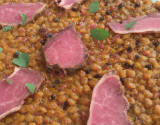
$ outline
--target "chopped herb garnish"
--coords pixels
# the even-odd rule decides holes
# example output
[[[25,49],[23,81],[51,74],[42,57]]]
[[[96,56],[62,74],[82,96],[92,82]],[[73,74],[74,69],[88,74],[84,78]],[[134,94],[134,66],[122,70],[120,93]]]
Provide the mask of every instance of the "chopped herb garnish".
[[[22,20],[20,24],[23,26],[25,25],[27,18],[26,14],[20,13],[20,14],[22,18]]]
[[[28,67],[28,63],[30,58],[29,54],[25,53],[21,53],[20,51],[17,51],[19,54],[18,58],[12,60],[13,63],[18,66],[23,67]]]
[[[3,32],[9,31],[13,29],[13,26],[6,26],[4,27],[3,27],[2,31],[3,29]]]
[[[125,28],[128,29],[132,28],[137,22],[138,21],[134,21],[134,22],[129,23],[125,25]]]
[[[26,83],[25,85],[32,94],[34,93],[35,89],[35,85],[34,84]]]
[[[3,50],[4,49],[0,47],[0,54]]]
[[[5,78],[6,82],[10,84],[11,86],[13,82],[13,81],[8,80],[10,79]]]
[[[95,29],[91,29],[90,32],[91,36],[95,39],[99,40],[103,40],[107,38],[110,34],[108,31],[101,29],[97,28],[93,28]]]
[[[100,6],[98,1],[94,1],[90,3],[89,10],[90,13],[95,13],[99,10],[99,6]]]

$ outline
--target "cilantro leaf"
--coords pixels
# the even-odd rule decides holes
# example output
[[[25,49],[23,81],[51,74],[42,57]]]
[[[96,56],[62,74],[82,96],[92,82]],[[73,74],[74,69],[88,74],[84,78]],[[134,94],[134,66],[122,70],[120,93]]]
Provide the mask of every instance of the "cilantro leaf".
[[[34,93],[35,89],[35,85],[34,84],[26,83],[25,85],[32,94]]]
[[[0,54],[3,50],[4,49],[0,47]]]
[[[20,14],[22,18],[22,20],[20,24],[23,26],[25,25],[27,18],[26,14],[20,13]]]
[[[4,27],[3,27],[2,31],[4,32],[9,31],[13,29],[13,26],[6,26]]]
[[[5,78],[6,82],[10,84],[11,86],[13,82],[13,81],[8,80],[10,79]]]
[[[125,25],[124,25],[126,29],[129,29],[133,27],[137,22],[138,21],[134,21],[134,22],[129,23]]]
[[[100,6],[98,1],[94,1],[90,3],[89,10],[90,13],[95,13],[99,10],[99,6]]]
[[[13,63],[18,66],[23,67],[28,67],[28,63],[30,58],[29,54],[25,53],[21,53],[20,51],[17,51],[19,54],[18,58],[12,60]]]
[[[105,39],[110,35],[108,31],[102,29],[96,28],[92,29],[90,31],[91,36],[95,39],[100,40],[104,40]]]

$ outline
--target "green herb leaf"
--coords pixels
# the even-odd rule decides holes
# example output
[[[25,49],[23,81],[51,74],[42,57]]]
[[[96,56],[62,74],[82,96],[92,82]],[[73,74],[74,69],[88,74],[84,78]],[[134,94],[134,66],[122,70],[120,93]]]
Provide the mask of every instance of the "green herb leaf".
[[[22,18],[22,20],[20,24],[23,26],[25,25],[27,18],[26,14],[20,13],[20,14]]]
[[[97,28],[93,28],[95,29],[91,29],[90,32],[91,36],[95,39],[99,40],[103,40],[107,38],[110,34],[108,31],[101,29]]]
[[[26,83],[25,85],[32,94],[34,93],[35,89],[35,85],[34,84]]]
[[[100,6],[98,1],[94,1],[90,3],[89,10],[90,13],[95,13],[99,10],[99,6]]]
[[[21,53],[20,51],[17,51],[19,54],[18,58],[12,60],[13,63],[18,66],[23,67],[28,67],[28,63],[30,58],[29,54],[25,53]]]
[[[3,50],[4,49],[0,47],[0,54]]]
[[[124,25],[126,29],[129,29],[133,27],[137,22],[138,21],[134,21],[134,22],[129,23],[125,25]]]
[[[13,82],[13,81],[8,80],[10,79],[5,78],[6,82],[10,84],[11,86]]]
[[[6,26],[4,27],[3,27],[2,31],[4,32],[9,31],[13,29],[13,26]]]

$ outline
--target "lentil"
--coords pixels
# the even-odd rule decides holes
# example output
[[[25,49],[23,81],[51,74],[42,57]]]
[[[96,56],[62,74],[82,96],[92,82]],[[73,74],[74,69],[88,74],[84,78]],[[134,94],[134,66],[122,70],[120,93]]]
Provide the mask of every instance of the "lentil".
[[[19,57],[19,53],[17,52],[13,54],[14,59],[15,58],[18,58]]]
[[[1,35],[0,42],[0,47],[4,49],[0,56],[0,78],[2,79],[12,73],[14,69],[14,64],[12,64],[12,59],[17,58],[16,52],[19,51],[30,54],[29,68],[44,72],[46,76],[46,80],[42,84],[39,90],[34,94],[28,98],[26,98],[23,105],[19,111],[12,114],[1,120],[0,119],[0,124],[21,125],[37,125],[41,124],[52,125],[65,125],[69,124],[78,125],[87,125],[87,118],[83,118],[88,116],[92,92],[96,84],[98,79],[106,73],[110,74],[111,73],[117,75],[125,89],[125,95],[127,98],[130,105],[127,115],[134,125],[160,125],[160,101],[159,97],[160,83],[159,72],[160,64],[160,49],[159,40],[160,36],[159,33],[153,34],[146,33],[144,34],[132,34],[118,35],[111,31],[106,24],[108,22],[118,22],[121,24],[125,20],[131,17],[137,17],[156,11],[160,11],[160,2],[156,1],[154,5],[150,0],[134,1],[136,0],[123,0],[120,2],[111,0],[109,1],[100,1],[100,6],[98,12],[90,14],[88,10],[91,1],[88,0],[82,4],[79,8],[76,8],[77,11],[69,10],[65,11],[57,6],[55,2],[49,0],[45,1],[48,5],[46,15],[41,16],[32,23],[28,23],[23,27],[14,27],[12,31],[4,32],[0,31]],[[65,28],[74,17],[79,19],[75,22],[74,21],[75,28],[85,46],[87,47],[89,54],[86,65],[79,70],[72,74],[62,77],[55,74],[51,76],[52,71],[48,69],[45,69],[45,65],[41,57],[41,51],[48,39],[54,36],[47,33],[57,33]],[[95,23],[97,27],[109,31],[111,35],[105,40],[101,41],[93,39],[90,35],[90,27]],[[35,0],[21,0],[24,2],[38,2]],[[0,4],[10,2],[8,1],[0,1]],[[15,2],[21,2],[20,0],[16,0]],[[59,4],[62,0],[58,0]]]
[[[50,38],[54,37],[53,36],[52,32],[51,34],[48,34],[49,39]]]
[[[121,5],[118,5],[118,9],[121,9],[123,6],[123,4],[119,4]]]
[[[104,64],[106,65],[112,65],[108,62],[106,63]]]
[[[132,47],[128,47],[127,50],[128,52],[132,52]]]
[[[140,55],[135,55],[136,60],[137,59],[140,58]]]
[[[125,78],[120,78],[121,83],[123,84],[125,82]]]
[[[125,67],[128,68],[130,67],[130,64],[127,62],[125,62]]]
[[[100,17],[99,20],[102,21],[105,19],[102,17]]]
[[[55,95],[51,95],[51,99],[55,99],[56,96]]]
[[[111,15],[111,13],[109,10],[107,11],[106,12],[107,15]]]
[[[46,39],[42,41],[42,45],[45,45],[46,41],[47,43]]]
[[[136,42],[136,46],[139,47],[141,44],[139,40]]]
[[[122,21],[118,22],[121,24],[124,22]]]
[[[59,22],[59,19],[58,18],[54,18],[54,22]]]
[[[151,70],[153,67],[153,66],[148,64],[149,65],[144,66],[147,68],[149,69],[147,70]]]
[[[158,41],[157,41],[152,44],[156,47],[158,46]]]
[[[135,7],[140,7],[140,4],[136,2],[135,3]]]

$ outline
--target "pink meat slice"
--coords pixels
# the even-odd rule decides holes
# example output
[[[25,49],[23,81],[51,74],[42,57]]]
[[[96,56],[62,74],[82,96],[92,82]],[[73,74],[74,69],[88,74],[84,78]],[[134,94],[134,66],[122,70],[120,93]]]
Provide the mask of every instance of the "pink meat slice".
[[[73,6],[74,5],[78,3],[79,4],[84,0],[55,0],[55,1],[59,7],[62,7],[68,10],[69,8],[70,10]]]
[[[64,30],[59,33],[45,45],[44,49],[44,53],[46,60],[47,64],[51,65],[55,65],[56,64],[61,68],[72,68],[83,63],[85,61],[86,55],[86,50],[81,40],[76,33],[74,29],[74,27],[73,25],[68,28]]]
[[[39,88],[44,79],[45,78],[43,73],[31,69],[23,68],[18,68],[16,67],[14,72],[7,78],[11,81],[13,81],[12,85],[11,85],[4,80],[0,81],[0,119],[1,119],[14,112],[19,110],[24,102],[24,100],[27,96],[31,94],[27,87],[26,88],[25,83],[31,83],[35,85],[36,91]]]
[[[87,125],[131,125],[131,123],[126,114],[126,110],[129,108],[129,104],[127,100],[124,95],[124,94],[121,90],[121,85],[118,78],[116,76],[112,75],[104,75],[98,82],[94,88],[93,92],[92,97],[90,108],[90,112],[89,119]]]
[[[110,22],[108,24],[112,30],[116,33],[122,34],[133,33],[159,33],[160,31],[160,24],[159,26],[160,20],[160,14],[156,12],[154,13],[152,13],[148,15],[146,15],[139,17],[124,21],[122,24],[118,23],[114,23]],[[132,28],[128,29],[125,28],[125,25],[129,23],[133,22],[136,21],[138,22],[134,25],[133,26]]]
[[[37,14],[41,13],[46,6],[47,5],[41,2],[35,3],[26,3],[20,2],[22,3],[7,3],[0,6],[0,24],[5,25],[13,26],[18,25],[21,23],[22,19],[21,15],[19,14],[21,13],[26,14],[27,18],[26,22],[28,22],[32,20],[36,14]]]

